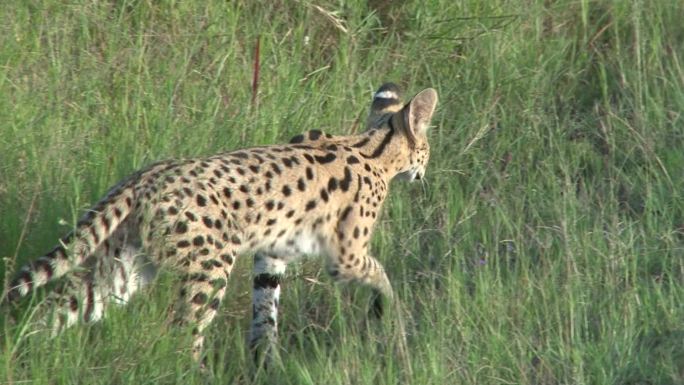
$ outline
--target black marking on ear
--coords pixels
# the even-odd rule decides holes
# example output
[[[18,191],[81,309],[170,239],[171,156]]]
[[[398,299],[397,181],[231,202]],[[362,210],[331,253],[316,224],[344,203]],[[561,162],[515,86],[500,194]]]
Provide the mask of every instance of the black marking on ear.
[[[400,88],[396,84],[391,82],[388,82],[381,85],[374,95],[374,98],[382,98],[386,99],[393,98],[398,98],[400,95]]]
[[[297,135],[292,138],[291,139],[289,143],[292,144],[302,143],[304,140],[304,135],[302,134],[298,134],[300,135]]]
[[[373,97],[373,101],[371,106],[371,110],[375,113],[389,112],[391,107],[398,106],[401,104],[400,97],[400,90],[398,86],[393,83],[385,83],[374,93]]]
[[[397,99],[392,98],[392,99],[379,98],[375,98],[372,104],[371,108],[375,111],[381,111],[385,110],[389,107],[394,106],[400,104],[400,101]]]

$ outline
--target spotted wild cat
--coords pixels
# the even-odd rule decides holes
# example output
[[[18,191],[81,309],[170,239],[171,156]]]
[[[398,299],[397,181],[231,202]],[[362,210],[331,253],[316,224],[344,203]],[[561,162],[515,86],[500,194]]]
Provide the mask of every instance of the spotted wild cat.
[[[375,93],[365,132],[356,135],[334,136],[314,130],[294,137],[289,144],[248,148],[204,158],[162,161],[138,171],[115,186],[79,220],[73,232],[65,236],[53,250],[22,268],[9,288],[7,299],[11,302],[52,280],[65,276],[63,286],[50,294],[46,303],[55,311],[51,327],[56,331],[78,322],[102,319],[108,304],[125,304],[133,294],[152,280],[158,266],[165,265],[182,276],[176,311],[178,321],[195,324],[193,354],[198,359],[203,345],[203,330],[212,321],[225,294],[226,283],[237,256],[254,252],[253,315],[250,344],[255,347],[263,342],[270,350],[276,339],[280,281],[288,263],[303,255],[322,255],[330,275],[336,280],[362,282],[388,298],[393,296],[392,288],[382,265],[369,254],[369,243],[376,220],[393,178],[413,180],[422,178],[429,158],[429,147],[426,134],[437,102],[437,93],[431,87],[419,93],[406,105],[401,105],[397,86],[388,82]]]

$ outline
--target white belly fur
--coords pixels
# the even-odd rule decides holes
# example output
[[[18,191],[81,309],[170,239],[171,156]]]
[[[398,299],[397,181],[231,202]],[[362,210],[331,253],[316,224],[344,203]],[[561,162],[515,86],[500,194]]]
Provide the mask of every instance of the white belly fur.
[[[309,231],[304,232],[294,232],[290,234],[286,234],[275,242],[273,246],[269,245],[261,249],[265,252],[269,254],[287,258],[314,255],[321,255],[325,249],[323,239],[319,234]]]

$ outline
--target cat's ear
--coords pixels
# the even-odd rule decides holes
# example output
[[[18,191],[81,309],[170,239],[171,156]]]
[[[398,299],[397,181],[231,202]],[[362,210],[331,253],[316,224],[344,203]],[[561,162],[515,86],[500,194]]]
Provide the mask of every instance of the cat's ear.
[[[382,124],[384,117],[389,113],[394,113],[400,111],[403,106],[401,99],[401,92],[399,87],[393,83],[385,83],[373,94],[373,98],[368,118],[367,117],[366,129],[375,128]]]
[[[405,127],[407,127],[410,134],[414,136],[422,136],[426,135],[429,126],[438,101],[438,96],[436,91],[432,88],[428,88],[417,94],[406,106],[404,110]]]

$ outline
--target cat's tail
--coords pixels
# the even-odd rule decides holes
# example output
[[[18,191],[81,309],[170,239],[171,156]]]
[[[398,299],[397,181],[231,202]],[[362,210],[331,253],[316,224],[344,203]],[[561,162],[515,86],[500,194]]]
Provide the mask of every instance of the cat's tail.
[[[5,301],[11,303],[29,294],[35,289],[46,284],[52,280],[59,278],[75,268],[82,265],[87,258],[107,239],[108,239],[133,210],[134,198],[134,190],[131,183],[133,178],[129,178],[111,189],[104,198],[100,201],[79,220],[74,230],[60,240],[59,244],[49,252],[20,268],[8,289]]]

